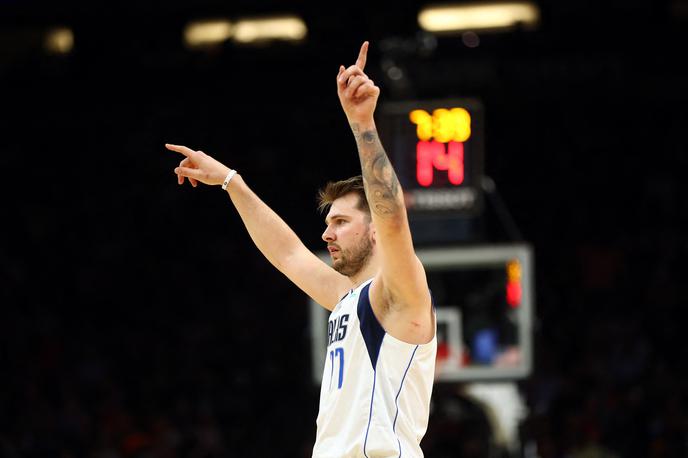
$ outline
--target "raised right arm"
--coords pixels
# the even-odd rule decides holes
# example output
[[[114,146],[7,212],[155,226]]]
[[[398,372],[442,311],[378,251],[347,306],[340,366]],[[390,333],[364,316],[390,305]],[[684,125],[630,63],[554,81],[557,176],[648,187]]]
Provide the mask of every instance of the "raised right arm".
[[[255,245],[267,259],[274,266],[316,302],[330,310],[335,306],[341,295],[350,288],[350,282],[348,278],[334,270],[308,249],[282,218],[278,215],[253,192],[240,175],[236,173],[227,187],[228,194]],[[200,151],[195,151],[184,146],[165,144],[168,149],[181,153],[186,156],[175,170],[181,185],[186,177],[195,186],[200,182],[210,185],[221,185],[230,169],[210,156]]]

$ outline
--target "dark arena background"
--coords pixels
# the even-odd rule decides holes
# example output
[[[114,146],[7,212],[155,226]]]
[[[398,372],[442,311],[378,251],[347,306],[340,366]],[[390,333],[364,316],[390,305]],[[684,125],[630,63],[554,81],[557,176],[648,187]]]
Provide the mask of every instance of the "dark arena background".
[[[371,41],[367,71],[381,89],[380,103],[471,98],[481,101],[483,153],[476,182],[487,191],[480,212],[454,218],[439,242],[419,236],[419,248],[524,242],[533,252],[532,366],[524,376],[436,383],[428,431],[422,443],[427,458],[470,457],[638,457],[688,457],[686,350],[688,171],[688,3],[684,0],[540,0],[535,5],[540,14],[536,26],[443,33],[424,32],[417,21],[423,2],[189,1],[100,2],[0,0],[0,185],[3,209],[0,261],[0,451],[2,457],[119,458],[311,457],[319,388],[312,378],[312,334],[308,298],[270,265],[254,247],[226,194],[217,187],[178,185],[173,170],[181,158],[163,147],[168,142],[203,150],[235,169],[314,251],[322,250],[323,216],[316,211],[316,192],[325,182],[360,173],[355,144],[336,95],[335,77],[340,64],[353,65],[362,41]],[[308,33],[299,41],[237,42],[229,36],[209,48],[185,45],[184,30],[192,20],[265,16],[288,13],[302,18]],[[474,394],[496,387],[512,395],[492,410]],[[496,418],[505,411],[515,412],[506,423]]]

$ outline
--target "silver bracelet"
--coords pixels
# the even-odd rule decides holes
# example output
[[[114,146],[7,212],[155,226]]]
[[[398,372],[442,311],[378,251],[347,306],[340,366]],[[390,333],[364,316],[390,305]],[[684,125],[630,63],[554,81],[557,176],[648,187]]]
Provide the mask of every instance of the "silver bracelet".
[[[237,173],[236,170],[230,169],[230,170],[225,179],[222,185],[222,189],[225,190],[233,177]]]

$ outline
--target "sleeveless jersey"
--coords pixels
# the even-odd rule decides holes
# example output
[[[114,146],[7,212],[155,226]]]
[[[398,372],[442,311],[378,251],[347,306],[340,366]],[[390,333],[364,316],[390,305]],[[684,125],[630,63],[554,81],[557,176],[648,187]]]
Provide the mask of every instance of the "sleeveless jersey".
[[[374,316],[369,297],[371,278],[346,295],[333,310],[328,321],[328,344],[321,386],[316,438],[312,457],[317,458],[365,458],[398,457],[419,458],[424,455],[419,444],[427,429],[437,346],[436,336],[427,344],[419,345],[406,343],[386,333]]]

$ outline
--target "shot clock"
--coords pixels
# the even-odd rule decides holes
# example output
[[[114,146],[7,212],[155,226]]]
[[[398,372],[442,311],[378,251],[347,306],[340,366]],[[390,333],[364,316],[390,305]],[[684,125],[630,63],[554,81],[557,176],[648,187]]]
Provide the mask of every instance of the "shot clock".
[[[482,210],[482,193],[480,185],[483,167],[483,111],[481,102],[474,99],[445,99],[388,103],[381,105],[378,120],[383,141],[405,193],[406,204],[410,217],[463,215],[467,216],[476,215]]]

